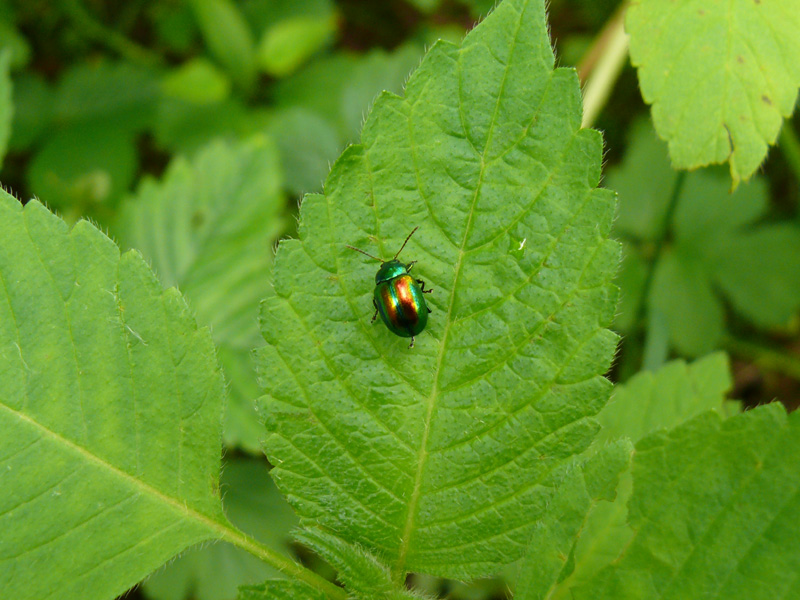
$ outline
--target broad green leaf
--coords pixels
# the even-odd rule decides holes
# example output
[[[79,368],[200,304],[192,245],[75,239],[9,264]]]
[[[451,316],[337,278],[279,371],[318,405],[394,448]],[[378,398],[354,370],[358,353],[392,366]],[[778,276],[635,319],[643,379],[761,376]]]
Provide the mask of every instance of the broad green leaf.
[[[604,450],[611,441],[626,438],[636,442],[658,429],[675,427],[706,410],[715,410],[724,415],[725,392],[732,386],[727,357],[722,353],[715,353],[688,365],[683,361],[673,361],[654,373],[643,372],[630,379],[626,384],[617,386],[613,398],[597,416],[603,427],[595,442],[595,447]],[[627,524],[628,511],[627,506],[632,486],[630,472],[621,475],[616,497],[612,503],[597,503],[593,506],[574,549],[573,570],[556,588],[551,597],[555,599],[572,599],[572,589],[582,586],[599,571],[618,557],[634,533]]]
[[[574,547],[586,525],[587,516],[600,500],[613,500],[620,473],[627,469],[633,451],[632,444],[626,440],[619,440],[604,447],[582,464],[577,463],[564,471],[557,486],[558,491],[548,502],[547,513],[533,532],[528,553],[521,563],[514,598],[518,600],[529,600],[551,598],[561,580],[574,569]]]
[[[42,135],[42,129],[51,121],[59,126],[49,133],[29,164],[27,179],[32,192],[49,205],[59,209],[69,222],[86,215],[105,223],[114,211],[115,204],[127,190],[138,166],[135,134],[152,124],[159,92],[157,74],[150,70],[124,63],[98,62],[68,69],[59,82],[51,98],[48,90],[37,81],[29,91],[35,101],[47,107],[43,115],[31,114],[24,109],[23,115],[37,123],[28,125],[22,139]]]
[[[318,114],[302,108],[289,108],[284,110],[279,110],[271,114],[265,129],[268,134],[275,139],[280,151],[282,167],[287,189],[299,194],[320,191],[331,166],[345,145],[338,133],[330,123]]]
[[[30,45],[24,35],[22,35],[14,24],[8,20],[10,15],[2,15],[0,18],[0,54],[7,52],[10,54],[9,63],[12,68],[17,69],[24,67],[29,63],[31,51]]]
[[[411,69],[419,63],[422,50],[417,45],[407,44],[389,54],[378,49],[362,56],[338,53],[311,63],[308,67],[281,81],[275,86],[275,97],[279,109],[271,115],[267,130],[279,143],[287,186],[294,192],[319,192],[332,164],[344,146],[356,139],[370,105],[378,93],[383,90],[399,92]]]
[[[729,2],[691,0],[675,3],[658,0],[639,0],[631,3],[626,20],[632,63],[638,67],[640,85],[645,102],[652,105],[653,120],[659,135],[668,142],[673,165],[677,168],[691,169],[710,164],[729,161],[734,186],[751,177],[765,157],[770,144],[775,142],[783,119],[792,113],[800,84],[800,14],[795,0],[733,0]]]
[[[191,163],[181,158],[174,160],[161,182],[145,180],[136,194],[124,204],[114,231],[123,246],[138,249],[149,260],[164,285],[181,287],[200,323],[211,325],[215,342],[220,346],[220,359],[227,377],[231,382],[225,442],[257,451],[260,437],[252,402],[259,395],[249,351],[259,340],[257,321],[259,299],[268,293],[273,244],[283,226],[283,199],[277,153],[272,142],[263,136],[235,146],[219,142],[208,145]]]
[[[9,147],[15,151],[23,151],[28,149],[45,131],[49,127],[52,117],[53,92],[43,78],[37,74],[28,72],[20,74],[13,79],[13,122]]]
[[[240,139],[243,134],[252,134],[257,129],[252,124],[253,114],[240,99],[233,97],[217,102],[191,102],[181,98],[164,97],[158,105],[154,134],[158,145],[175,153],[186,154],[194,154],[207,144],[218,138],[231,139]]]
[[[720,294],[738,312],[759,326],[767,328],[785,327],[800,306],[800,263],[795,259],[800,253],[800,227],[767,221],[768,209],[767,189],[763,180],[755,179],[730,195],[726,178],[714,168],[687,174],[679,190],[672,222],[664,223],[670,199],[679,184],[676,173],[669,170],[665,145],[657,140],[651,128],[642,123],[634,127],[630,148],[622,165],[610,171],[606,181],[620,193],[619,219],[615,225],[617,234],[627,240],[619,283],[622,288],[621,312],[615,324],[623,331],[631,328],[641,296],[648,260],[658,260],[647,303],[651,311],[657,311],[665,316],[673,346],[684,354],[698,356],[717,348],[724,329],[724,305]],[[647,256],[665,225],[671,234],[659,257]]]
[[[677,598],[718,598],[752,600],[797,597],[800,592],[797,566],[800,559],[800,518],[794,502],[800,483],[800,473],[796,467],[796,457],[800,451],[800,413],[787,416],[781,404],[775,403],[723,420],[715,413],[706,413],[670,431],[655,433],[638,443],[633,465],[633,493],[628,505],[632,536],[620,557],[574,594],[575,598],[604,599]]]
[[[342,143],[354,141],[357,137],[369,108],[377,95],[384,90],[399,93],[411,70],[419,64],[422,50],[418,45],[408,43],[390,53],[380,50],[374,50],[364,55],[355,55],[340,53],[310,63],[307,67],[275,85],[275,101],[279,108],[303,108],[313,111],[330,122],[339,132]]]
[[[581,99],[575,71],[554,68],[542,0],[506,0],[458,46],[438,42],[408,82],[405,99],[385,92],[378,98],[362,134],[362,143],[348,148],[333,167],[323,194],[306,196],[301,207],[299,238],[279,244],[273,285],[262,307],[262,332],[268,344],[259,351],[260,377],[269,394],[260,402],[268,433],[265,445],[274,478],[305,523],[314,523],[382,558],[397,580],[409,570],[463,579],[487,575],[520,557],[551,492],[549,477],[589,445],[597,427],[592,418],[607,401],[610,383],[604,378],[617,340],[607,329],[618,297],[610,282],[618,257],[618,244],[607,239],[614,210],[614,193],[598,189],[602,144],[599,132],[580,129]],[[418,261],[414,273],[435,290],[426,298],[433,312],[414,349],[379,323],[370,325],[376,263],[344,246],[348,243],[384,258],[391,257],[414,226],[420,227],[400,258]]]
[[[284,77],[294,72],[313,55],[332,42],[337,29],[337,18],[334,13],[319,15],[303,15],[281,21],[265,31],[257,50],[257,57],[260,67],[267,73],[276,77]]]
[[[800,227],[791,223],[780,223],[750,229],[722,240],[714,250],[716,254],[712,276],[715,283],[725,294],[735,309],[757,325],[768,328],[786,327],[796,313],[800,304]]]
[[[618,215],[614,225],[614,232],[622,238],[653,241],[658,239],[664,224],[664,220],[677,180],[677,173],[671,168],[667,155],[666,145],[658,139],[649,120],[641,119],[633,122],[629,132],[629,137],[623,161],[619,166],[609,169],[605,178],[609,186],[619,194]],[[725,204],[722,198],[714,198],[707,201]]]
[[[236,596],[239,585],[260,583],[269,577],[280,576],[277,571],[256,557],[228,543],[219,542],[189,550],[145,581],[141,588],[144,595],[154,600],[182,600],[189,597],[198,600],[227,600]],[[279,552],[287,553],[290,529],[296,524],[296,518],[268,476],[268,465],[263,461],[233,459],[224,465],[220,486],[225,512],[229,519],[243,531]]]
[[[12,85],[9,72],[11,59],[11,52],[3,49],[0,53],[0,169],[2,166],[11,132],[11,128],[14,111],[14,107],[12,101]]]
[[[37,197],[63,212],[66,219],[73,222],[82,216],[87,215],[107,221],[117,202],[132,182],[138,163],[134,134],[109,122],[91,121],[83,123],[76,123],[58,130],[48,137],[30,162],[27,175],[29,185]]]
[[[0,372],[0,470],[4,474],[0,507],[0,588],[5,596],[18,599],[109,598],[126,590],[155,568],[191,544],[218,537],[230,528],[221,508],[218,489],[220,420],[223,385],[210,335],[196,326],[180,294],[174,289],[164,291],[138,253],[120,254],[115,244],[84,220],[71,230],[34,200],[26,206],[0,191]]]
[[[721,409],[725,394],[732,386],[727,355],[717,352],[689,364],[682,360],[672,361],[656,372],[641,372],[629,380],[626,384],[617,386],[611,400],[599,414],[598,418],[603,428],[594,443],[601,444],[622,437],[626,437],[636,442],[657,429],[674,427],[705,410]]]
[[[229,79],[208,60],[201,57],[187,62],[162,78],[161,86],[165,95],[169,97],[200,105],[210,103],[221,102],[229,97],[231,85]]]
[[[247,586],[239,588],[238,600],[328,600],[327,596],[318,590],[309,586],[302,582],[287,580],[269,580],[257,586]]]
[[[59,82],[55,92],[53,110],[55,119],[62,124],[76,123],[97,125],[99,120],[122,131],[139,131],[149,126],[152,122],[159,93],[158,73],[126,62],[114,63],[101,61],[96,63],[80,63],[66,72]]]
[[[231,75],[232,79],[247,91],[254,83],[256,73],[255,66],[255,44],[253,36],[236,3],[231,0],[189,0],[209,52]]]

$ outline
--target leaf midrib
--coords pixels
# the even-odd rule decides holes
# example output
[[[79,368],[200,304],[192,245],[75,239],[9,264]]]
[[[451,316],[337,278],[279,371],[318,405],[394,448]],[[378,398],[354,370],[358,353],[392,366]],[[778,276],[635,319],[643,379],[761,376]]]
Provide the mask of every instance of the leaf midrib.
[[[401,537],[401,542],[393,574],[399,584],[405,579],[405,566],[420,500],[423,476],[429,453],[427,447],[434,410],[439,394],[443,361],[451,328],[452,316],[456,292],[465,254],[465,248],[472,226],[476,203],[484,180],[486,164],[486,156],[490,147],[501,101],[504,93],[509,71],[525,12],[529,6],[526,2],[519,15],[509,54],[509,60],[506,62],[501,83],[481,159],[480,173],[471,204],[461,246],[459,250],[440,349],[435,372],[433,389],[427,400],[426,414],[417,462],[417,471],[414,478],[414,485],[408,505],[407,519]],[[459,93],[459,112],[465,133],[467,129],[462,110],[462,101]]]
[[[245,550],[284,573],[295,577],[326,593],[330,597],[336,600],[345,600],[345,596],[341,589],[240,531],[227,522],[218,521],[190,507],[181,499],[171,497],[158,489],[136,478],[83,447],[57,433],[27,415],[12,408],[4,402],[0,402],[0,407],[21,422],[32,426],[42,434],[68,450],[73,452],[88,462],[98,466],[126,484],[168,506],[185,519],[194,521],[209,530],[210,536],[233,544]]]

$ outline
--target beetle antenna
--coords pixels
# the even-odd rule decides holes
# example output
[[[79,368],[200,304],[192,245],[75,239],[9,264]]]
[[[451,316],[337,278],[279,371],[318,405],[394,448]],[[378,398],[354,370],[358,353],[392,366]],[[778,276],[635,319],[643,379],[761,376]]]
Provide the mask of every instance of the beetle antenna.
[[[394,257],[394,259],[396,259],[402,251],[409,240],[419,227],[417,225],[411,232],[407,237],[401,247],[398,251]]]
[[[384,261],[383,260],[372,255],[364,251],[349,245],[345,245],[348,249],[354,250],[367,256],[375,260],[377,260],[383,263]]]

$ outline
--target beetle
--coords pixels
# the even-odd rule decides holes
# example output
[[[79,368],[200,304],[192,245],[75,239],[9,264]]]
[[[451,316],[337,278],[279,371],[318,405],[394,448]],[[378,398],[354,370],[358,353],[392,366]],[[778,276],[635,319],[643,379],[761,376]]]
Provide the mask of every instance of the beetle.
[[[415,336],[425,329],[430,311],[422,294],[431,293],[433,289],[425,289],[424,280],[413,278],[409,273],[416,261],[412,261],[406,264],[396,259],[418,227],[415,227],[407,237],[398,251],[391,260],[385,261],[353,246],[345,246],[382,263],[375,277],[376,284],[373,295],[374,314],[371,321],[373,324],[379,313],[388,330],[401,337],[411,337],[409,348],[413,348]]]

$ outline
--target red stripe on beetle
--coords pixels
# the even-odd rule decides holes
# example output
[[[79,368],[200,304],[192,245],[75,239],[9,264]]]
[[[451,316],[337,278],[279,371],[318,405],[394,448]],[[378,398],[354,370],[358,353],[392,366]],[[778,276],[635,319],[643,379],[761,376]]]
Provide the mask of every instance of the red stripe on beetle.
[[[385,286],[381,291],[382,302],[381,304],[386,312],[386,316],[393,324],[397,319],[397,305],[392,296],[392,291],[390,286]]]
[[[404,276],[399,278],[394,282],[394,286],[399,306],[403,309],[410,307],[410,310],[403,310],[404,320],[411,325],[415,324],[418,319],[418,315],[415,309],[415,300],[410,286],[412,279],[410,276]]]

